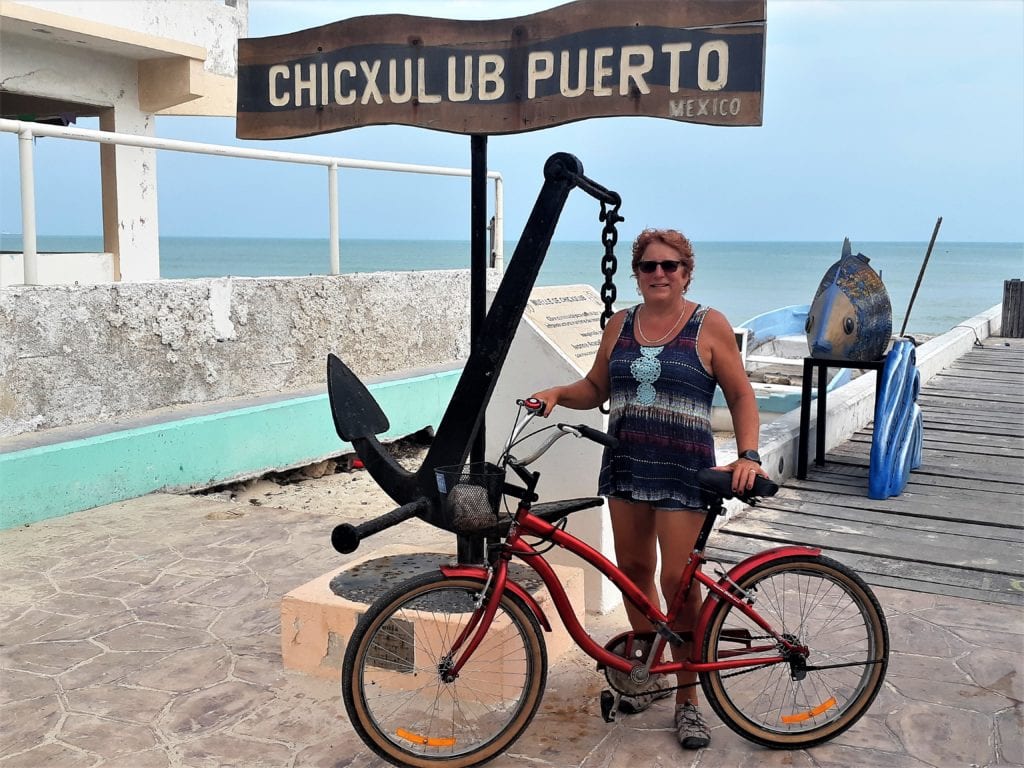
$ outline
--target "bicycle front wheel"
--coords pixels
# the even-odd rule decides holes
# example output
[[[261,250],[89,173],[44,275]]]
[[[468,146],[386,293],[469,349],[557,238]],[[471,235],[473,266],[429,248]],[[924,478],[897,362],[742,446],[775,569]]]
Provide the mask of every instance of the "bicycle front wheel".
[[[360,620],[347,646],[342,673],[343,698],[351,723],[364,742],[379,755],[398,766],[451,766],[457,768],[481,764],[501,753],[518,738],[532,720],[543,694],[547,668],[546,649],[537,619],[524,602],[508,591],[503,595],[488,633],[453,682],[446,682],[443,674],[453,661],[451,647],[469,625],[475,626],[487,603],[477,604],[485,582],[470,578],[448,578],[437,572],[413,578],[379,598]]]
[[[781,636],[808,649],[808,656],[779,663],[701,674],[701,684],[709,703],[725,724],[747,739],[766,747],[795,749],[809,747],[832,738],[849,728],[864,714],[882,686],[888,659],[888,636],[885,618],[874,594],[857,574],[838,562],[822,556],[795,556],[765,563],[742,578],[738,585],[754,603],[754,608]],[[781,650],[769,635],[736,607],[722,601],[710,620],[704,641],[703,662],[714,662],[722,660],[778,656]]]

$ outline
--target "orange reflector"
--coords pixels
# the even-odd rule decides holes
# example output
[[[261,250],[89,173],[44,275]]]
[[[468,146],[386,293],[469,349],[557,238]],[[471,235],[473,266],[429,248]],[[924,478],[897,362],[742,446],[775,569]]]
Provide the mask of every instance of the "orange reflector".
[[[819,706],[802,713],[781,716],[781,722],[789,724],[803,722],[823,713],[837,704],[835,697],[830,698]]]
[[[411,742],[425,746],[438,747],[449,747],[454,746],[456,742],[454,738],[441,738],[429,737],[413,733],[402,728],[398,728],[395,733],[398,737]]]

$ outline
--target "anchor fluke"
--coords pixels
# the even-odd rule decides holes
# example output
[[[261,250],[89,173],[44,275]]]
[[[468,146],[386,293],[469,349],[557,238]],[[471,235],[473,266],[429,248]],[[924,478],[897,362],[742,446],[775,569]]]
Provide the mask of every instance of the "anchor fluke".
[[[388,419],[371,393],[353,372],[331,352],[328,356],[328,391],[332,414],[337,433],[344,440],[350,441],[360,438],[372,437],[387,431],[391,427]]]
[[[390,423],[374,397],[351,369],[339,358],[333,354],[328,354],[328,391],[333,421],[338,434],[342,439],[350,442],[370,474],[390,497],[400,504],[407,504],[423,495],[417,484],[415,476],[401,466],[375,437],[390,428]]]

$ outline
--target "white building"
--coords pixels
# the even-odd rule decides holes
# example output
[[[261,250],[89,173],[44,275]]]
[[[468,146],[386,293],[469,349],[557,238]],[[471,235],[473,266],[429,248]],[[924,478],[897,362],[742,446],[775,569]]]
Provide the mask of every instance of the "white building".
[[[249,0],[0,0],[0,118],[65,124],[78,118],[97,117],[102,130],[153,137],[155,115],[234,116],[237,39],[247,35]],[[147,281],[159,279],[158,219],[155,150],[102,144],[98,150],[105,254],[78,263],[91,265],[87,283],[99,280]],[[68,264],[39,255],[39,282],[65,282],[69,276]]]

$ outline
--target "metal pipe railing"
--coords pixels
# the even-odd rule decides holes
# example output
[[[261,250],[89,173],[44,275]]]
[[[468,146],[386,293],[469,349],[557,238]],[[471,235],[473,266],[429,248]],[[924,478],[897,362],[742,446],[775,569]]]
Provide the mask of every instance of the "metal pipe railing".
[[[33,133],[30,127],[18,132],[18,139],[20,182],[22,193],[21,205],[22,217],[23,243],[22,251],[23,256],[24,281],[29,284],[37,284],[38,278],[36,236],[35,193],[33,149]]]
[[[22,215],[23,245],[26,284],[37,283],[37,245],[33,140],[38,136],[217,156],[321,166],[328,170],[328,188],[330,259],[330,274],[340,273],[340,227],[337,172],[339,168],[464,177],[471,177],[470,169],[381,161],[377,161],[229,146],[70,127],[56,126],[0,118],[0,132],[14,133],[18,136]],[[495,265],[501,265],[503,256],[503,181],[499,171],[487,171],[487,177],[495,183]]]

